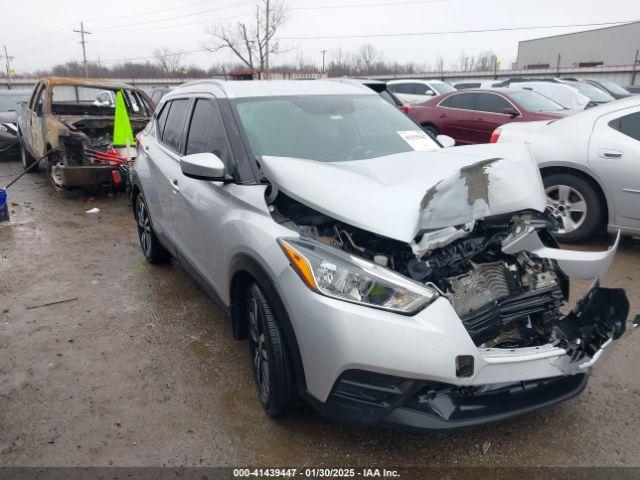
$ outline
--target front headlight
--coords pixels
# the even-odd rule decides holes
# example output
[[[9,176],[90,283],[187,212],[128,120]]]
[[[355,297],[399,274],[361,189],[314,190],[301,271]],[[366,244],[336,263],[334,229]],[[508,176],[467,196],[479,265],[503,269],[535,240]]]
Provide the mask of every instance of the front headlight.
[[[278,241],[293,268],[307,286],[314,291],[333,298],[405,314],[416,313],[437,298],[437,292],[424,285],[412,281],[388,269],[325,244],[310,239],[278,239]]]

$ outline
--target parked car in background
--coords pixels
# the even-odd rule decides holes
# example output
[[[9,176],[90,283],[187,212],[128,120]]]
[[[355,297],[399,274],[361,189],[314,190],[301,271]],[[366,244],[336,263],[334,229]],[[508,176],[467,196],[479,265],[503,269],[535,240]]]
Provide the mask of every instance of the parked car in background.
[[[28,103],[22,104],[18,114],[18,134],[21,145],[21,155],[24,168],[29,167],[51,149],[55,149],[46,160],[47,176],[54,189],[61,190],[83,186],[92,186],[111,183],[114,179],[113,166],[108,162],[100,161],[113,147],[115,105],[107,97],[114,97],[121,92],[133,132],[137,133],[145,127],[153,111],[149,97],[142,91],[127,84],[84,79],[50,77],[39,81],[36,85]],[[38,171],[37,166],[29,171]],[[133,144],[131,150],[135,152]]]
[[[19,153],[19,145],[17,123],[17,110],[20,103],[28,101],[31,94],[30,90],[2,90],[0,93],[0,159],[11,158]]]
[[[599,88],[613,97],[613,98],[617,99],[626,98],[632,94],[626,90],[622,87],[616,83],[612,81],[600,79],[582,78],[565,78],[564,80],[574,81],[586,83],[594,86]]]
[[[481,89],[492,88],[501,82],[498,80],[465,80],[463,81],[452,82],[451,84],[456,90],[475,89]]]
[[[443,149],[396,108],[361,86],[331,81],[197,81],[177,88],[163,98],[149,126],[139,136],[139,152],[132,174],[134,211],[142,254],[151,263],[175,256],[212,297],[229,309],[234,338],[248,341],[251,366],[260,404],[269,415],[280,416],[292,411],[300,396],[321,413],[338,420],[364,424],[402,425],[423,429],[466,427],[503,419],[560,403],[584,391],[591,367],[602,357],[601,350],[623,334],[629,307],[624,290],[600,288],[596,281],[586,297],[566,316],[570,277],[591,278],[604,276],[617,248],[601,253],[601,262],[592,262],[593,252],[559,250],[546,229],[555,224],[545,213],[545,200],[538,168],[526,145],[480,145]]]
[[[568,112],[564,107],[550,99],[534,91],[503,89],[491,89],[481,90],[470,89],[461,91],[455,91],[438,97],[418,105],[412,105],[408,115],[426,131],[434,137],[438,135],[446,135],[454,138],[457,145],[489,143],[492,134],[497,127],[506,123],[539,120],[559,119]]]
[[[588,83],[575,80],[565,80],[554,77],[526,78],[512,78],[502,82],[497,86],[519,89],[530,89],[535,90],[553,99],[564,106],[572,110],[579,110],[616,100],[606,91]],[[577,92],[577,94],[565,88],[569,87]],[[558,85],[564,85],[566,87],[559,87]]]
[[[385,100],[402,110],[406,112],[408,111],[409,107],[405,106],[401,100],[392,92],[388,88],[387,84],[381,81],[368,79],[338,78],[334,81],[338,81],[362,85],[376,92]]]
[[[167,86],[163,87],[160,87],[154,88],[150,90],[149,95],[153,103],[154,108],[158,103],[159,103],[163,96],[169,92],[174,88],[172,87]]]
[[[626,86],[625,89],[631,93],[634,94],[640,94],[640,85],[633,85],[631,86]]]
[[[393,80],[386,82],[390,91],[397,95],[404,104],[411,104],[420,103],[425,101],[432,97],[444,94],[455,90],[451,85],[439,80],[421,80],[408,79],[404,80]]]
[[[606,224],[610,230],[622,229],[623,233],[640,235],[640,97],[632,97],[596,107],[554,122],[536,122],[504,125],[497,130],[492,140],[501,143],[527,143],[532,149],[540,167],[546,192],[547,204],[560,224],[558,238],[563,241],[572,242],[587,240]]]

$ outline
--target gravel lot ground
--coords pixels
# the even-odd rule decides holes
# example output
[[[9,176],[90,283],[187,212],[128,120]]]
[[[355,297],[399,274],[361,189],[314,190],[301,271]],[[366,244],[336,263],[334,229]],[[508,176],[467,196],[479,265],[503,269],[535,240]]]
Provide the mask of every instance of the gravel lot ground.
[[[232,341],[229,320],[176,263],[159,266],[147,265],[139,251],[135,225],[125,195],[103,196],[92,202],[81,194],[53,192],[42,173],[26,176],[10,190],[12,224],[0,228],[0,466],[157,466],[161,465],[264,466],[374,465],[399,466],[477,465],[492,466],[604,466],[615,465],[640,466],[640,372],[638,354],[640,335],[633,331],[620,340],[583,395],[553,409],[487,427],[454,432],[421,435],[337,425],[307,409],[284,420],[272,421],[261,411],[251,377],[247,344]],[[640,311],[640,242],[625,238],[604,285],[626,288],[634,315]],[[18,162],[0,163],[0,184],[6,184],[11,174],[21,171]],[[586,282],[574,283],[572,300],[585,291]],[[603,238],[584,248],[603,248],[607,240]],[[67,299],[74,300],[38,308],[29,307]],[[101,209],[99,216],[84,213],[93,206]]]

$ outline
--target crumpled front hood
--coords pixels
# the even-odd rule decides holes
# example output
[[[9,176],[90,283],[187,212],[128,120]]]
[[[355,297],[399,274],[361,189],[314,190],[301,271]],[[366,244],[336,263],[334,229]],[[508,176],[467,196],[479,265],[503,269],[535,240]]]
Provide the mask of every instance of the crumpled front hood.
[[[527,146],[518,144],[491,144],[450,148],[433,151],[414,151],[365,160],[330,163],[302,159],[264,156],[261,161],[265,176],[287,195],[316,210],[353,226],[390,238],[409,243],[421,232],[463,224],[486,217],[528,209],[544,211],[546,205],[542,182],[536,165]]]

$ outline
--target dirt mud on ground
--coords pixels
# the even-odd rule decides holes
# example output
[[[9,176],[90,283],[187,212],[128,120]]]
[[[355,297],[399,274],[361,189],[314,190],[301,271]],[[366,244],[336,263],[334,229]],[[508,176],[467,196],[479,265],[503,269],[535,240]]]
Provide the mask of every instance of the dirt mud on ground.
[[[392,465],[401,466],[475,465],[496,466],[553,465],[640,465],[640,367],[638,358],[640,335],[633,331],[616,344],[605,364],[596,373],[584,394],[553,409],[490,426],[448,433],[411,434],[372,428],[357,428],[331,423],[308,409],[282,420],[271,420],[263,414],[252,382],[246,343],[232,341],[229,321],[178,264],[148,265],[139,251],[134,221],[125,195],[99,196],[94,202],[81,194],[53,192],[43,174],[27,175],[9,191],[12,224],[0,228],[0,466],[177,466],[181,465],[246,466]],[[626,288],[634,315],[640,312],[640,242],[625,238],[604,285]],[[0,186],[21,169],[17,162],[0,163]],[[586,290],[586,282],[575,282],[572,299]],[[608,240],[600,239],[586,248],[603,248]],[[84,213],[95,206],[102,211],[97,215]],[[69,301],[36,308],[31,307],[63,300]]]

